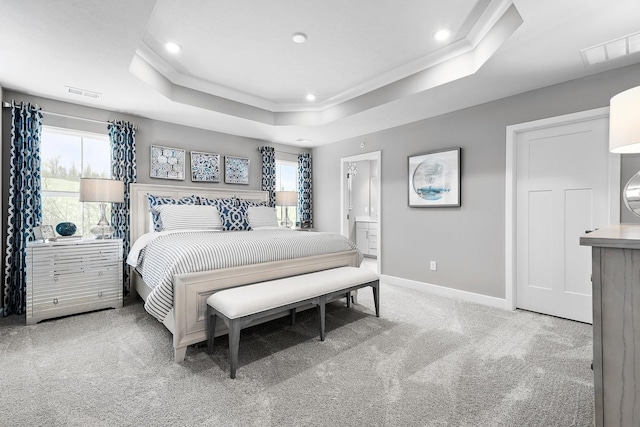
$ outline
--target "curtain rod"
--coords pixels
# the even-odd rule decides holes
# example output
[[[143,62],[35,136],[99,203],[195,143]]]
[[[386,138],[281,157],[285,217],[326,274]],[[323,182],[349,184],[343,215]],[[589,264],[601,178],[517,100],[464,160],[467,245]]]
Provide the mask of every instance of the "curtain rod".
[[[296,153],[290,152],[279,150],[275,150],[276,153],[280,153],[294,155],[298,155],[302,153]]]
[[[42,114],[47,114],[53,116],[61,117],[80,120],[90,122],[103,124],[107,125],[111,122],[101,120],[85,118],[81,117],[58,113],[46,111],[41,109]],[[11,103],[4,101],[2,105],[5,109],[11,107]],[[138,130],[138,127],[134,125],[134,130]]]
[[[296,156],[305,152],[290,152],[282,150],[275,149],[274,151],[277,153],[281,153],[285,154],[296,155]],[[260,147],[258,147],[258,151],[260,151]]]

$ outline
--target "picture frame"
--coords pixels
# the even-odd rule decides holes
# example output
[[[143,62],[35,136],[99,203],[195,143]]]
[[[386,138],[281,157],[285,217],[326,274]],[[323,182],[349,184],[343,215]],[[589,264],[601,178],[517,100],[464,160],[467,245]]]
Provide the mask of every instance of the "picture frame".
[[[191,167],[191,182],[208,182],[219,183],[220,181],[221,168],[220,159],[220,154],[210,153],[195,151],[190,151]]]
[[[185,163],[186,151],[183,149],[154,145],[150,145],[150,178],[156,178],[178,180],[185,180]]]
[[[408,157],[408,201],[409,207],[461,207],[461,171],[460,164],[461,148],[451,148]]]
[[[41,240],[45,241],[50,240],[56,240],[56,237],[54,229],[52,225],[41,225],[33,228],[34,238],[37,240]]]
[[[250,159],[241,157],[231,156],[225,156],[225,183],[230,184],[240,184],[249,185],[249,175]]]

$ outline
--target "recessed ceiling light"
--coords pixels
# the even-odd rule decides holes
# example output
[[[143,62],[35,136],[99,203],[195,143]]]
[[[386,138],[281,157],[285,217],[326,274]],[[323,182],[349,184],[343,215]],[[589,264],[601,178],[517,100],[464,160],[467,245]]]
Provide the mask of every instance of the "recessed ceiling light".
[[[292,40],[296,43],[301,44],[299,43],[304,43],[307,39],[307,35],[303,33],[299,32],[297,32],[292,34]]]
[[[310,101],[314,101],[316,98],[316,96],[315,95],[310,93],[306,95],[306,100]]]
[[[313,140],[302,138],[300,138],[296,140],[297,142],[302,143],[311,143],[312,141]]]
[[[441,41],[445,40],[449,38],[451,34],[450,30],[446,29],[442,29],[433,34],[434,40]]]
[[[168,42],[166,43],[165,44],[165,49],[169,52],[173,54],[177,54],[181,49],[180,45],[174,42]]]

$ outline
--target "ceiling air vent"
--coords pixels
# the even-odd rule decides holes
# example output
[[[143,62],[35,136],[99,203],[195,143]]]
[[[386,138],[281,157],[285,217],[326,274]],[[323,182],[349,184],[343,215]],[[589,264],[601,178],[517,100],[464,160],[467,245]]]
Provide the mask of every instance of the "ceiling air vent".
[[[640,52],[640,32],[639,32],[604,43],[581,50],[580,53],[585,66],[592,65],[635,53]]]
[[[82,96],[84,96],[96,99],[100,97],[101,95],[100,93],[86,90],[72,87],[68,86],[65,86],[67,92],[71,94]]]

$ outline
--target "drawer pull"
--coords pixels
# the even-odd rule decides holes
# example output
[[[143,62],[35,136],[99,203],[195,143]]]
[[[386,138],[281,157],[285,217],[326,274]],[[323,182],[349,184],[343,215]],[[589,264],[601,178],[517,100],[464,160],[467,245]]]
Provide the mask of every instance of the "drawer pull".
[[[58,304],[58,299],[56,298],[53,299],[53,304],[56,305]]]
[[[54,281],[58,282],[56,281],[58,281],[58,276],[54,276]]]
[[[101,271],[97,274],[100,276],[104,275],[103,274],[103,272]]]
[[[101,290],[98,294],[99,297],[102,297],[103,296],[103,292]]]

